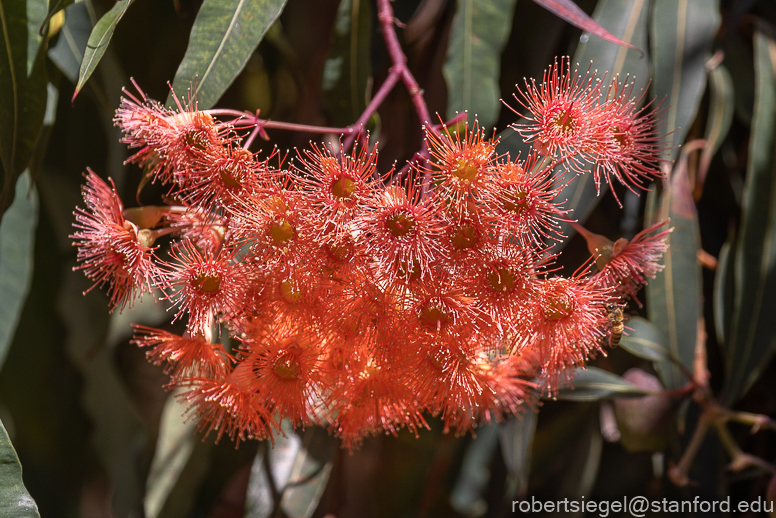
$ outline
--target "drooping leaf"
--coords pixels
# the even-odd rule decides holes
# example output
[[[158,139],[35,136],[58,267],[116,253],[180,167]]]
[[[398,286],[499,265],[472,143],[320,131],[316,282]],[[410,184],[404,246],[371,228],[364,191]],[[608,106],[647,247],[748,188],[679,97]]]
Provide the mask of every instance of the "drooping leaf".
[[[533,0],[534,2],[555,14],[562,19],[583,30],[610,42],[630,48],[639,51],[643,58],[644,52],[638,47],[625,40],[620,39],[611,33],[595,20],[589,16],[571,0]]]
[[[656,362],[668,362],[672,361],[671,356],[665,345],[666,339],[659,330],[649,321],[641,317],[635,317],[627,320],[628,334],[623,336],[619,346],[634,355],[641,358]]]
[[[25,488],[22,478],[22,468],[4,425],[0,420],[0,516],[7,518],[40,518],[37,505]]]
[[[741,227],[734,254],[734,310],[729,339],[725,347],[728,375],[723,393],[723,404],[733,404],[746,392],[762,373],[776,349],[776,335],[773,331],[773,317],[776,313],[776,180],[774,176],[776,139],[776,33],[770,24],[758,22],[754,37],[755,59],[755,106],[750,140],[749,157],[743,200]]]
[[[366,107],[367,101],[367,92],[371,72],[370,55],[373,30],[370,3],[365,0],[343,0],[338,7],[337,16],[334,27],[333,41],[324,67],[322,86],[324,103],[332,124],[341,127],[347,126],[357,120]]]
[[[509,36],[516,0],[458,0],[447,56],[443,70],[448,89],[448,119],[454,118],[456,112],[469,111],[470,117],[477,115],[481,127],[489,128],[495,123],[500,107],[498,82],[500,71],[501,52]]]
[[[664,268],[647,286],[648,312],[649,319],[667,340],[666,344],[671,356],[679,361],[691,373],[696,345],[698,320],[701,316],[701,274],[697,253],[700,248],[700,237],[697,211],[694,202],[688,171],[687,152],[683,152],[670,178],[670,182],[655,206],[651,222],[663,221],[670,218],[674,230],[668,237],[669,248],[663,256]],[[677,366],[669,363],[657,363],[656,368],[665,387],[672,389],[679,388],[687,381]]]
[[[299,434],[293,432],[288,422],[283,421],[284,438],[280,433],[276,438],[274,448],[265,443],[267,448],[260,449],[253,463],[247,494],[245,518],[271,518],[276,507],[285,516],[308,518],[313,514],[327,485],[333,464],[333,458],[339,447],[339,441],[330,436],[325,430],[312,425]]]
[[[616,397],[641,397],[648,393],[613,373],[594,367],[588,367],[584,369],[577,369],[574,377],[561,388],[557,395],[557,399],[561,400],[585,402],[596,401],[602,399]]]
[[[704,139],[706,143],[701,155],[698,173],[698,178],[705,178],[712,159],[727,135],[731,126],[735,109],[735,102],[732,78],[725,65],[718,65],[709,73],[710,93],[710,104]]]
[[[461,472],[453,487],[450,502],[451,506],[462,515],[467,516],[477,515],[477,509],[482,506],[482,499],[491,477],[490,468],[491,462],[499,442],[499,428],[495,425],[489,425],[479,428],[476,436],[469,444],[464,454]]]
[[[719,254],[717,268],[714,283],[714,297],[713,302],[714,322],[717,341],[724,347],[729,339],[729,334],[733,313],[734,275],[734,259],[732,255],[733,246],[730,242],[726,242],[722,247]]]
[[[165,403],[153,458],[146,481],[146,490],[143,503],[146,518],[156,518],[162,509],[167,498],[176,483],[192,453],[197,439],[195,432],[197,424],[195,420],[185,420],[184,416],[187,406],[179,401],[175,394],[171,394]]]
[[[80,2],[66,8],[65,22],[61,29],[58,41],[48,52],[49,57],[61,72],[73,83],[77,82],[81,64],[87,48],[87,44],[92,30],[92,23],[86,3]]]
[[[499,426],[499,439],[505,464],[513,480],[513,490],[506,495],[525,495],[528,488],[528,480],[531,462],[531,453],[538,420],[538,413],[529,411],[524,414],[512,417]]]
[[[51,0],[48,10],[47,14],[43,22],[39,31],[42,34],[45,26],[51,19],[54,15],[71,5],[76,0]]]
[[[188,48],[173,80],[173,91],[180,98],[188,97],[187,91],[196,84],[196,98],[199,109],[209,109],[214,105],[242,70],[269,28],[280,15],[287,0],[205,0],[200,8],[192,28]],[[174,100],[171,93],[167,100],[168,107],[174,107]]]
[[[14,1],[0,0],[0,165],[3,171],[3,182],[0,191],[0,220],[13,201],[18,176],[28,167],[42,124],[45,111],[47,94],[46,90],[47,80],[45,65],[46,37],[38,35],[47,11],[47,0]]]
[[[0,223],[0,367],[3,364],[13,337],[26,297],[29,292],[33,269],[35,229],[37,224],[38,208],[37,192],[31,188],[31,178],[28,171],[19,177],[16,186],[16,195],[13,203]]]
[[[134,0],[119,0],[115,4],[95,25],[90,34],[80,67],[77,85],[73,97],[74,100],[94,71],[105,53],[112,37],[116,27]]]
[[[695,117],[706,85],[706,63],[710,56],[710,46],[720,24],[719,2],[715,0],[655,0],[651,22],[651,55],[653,67],[653,87],[655,96],[668,110],[665,116],[665,126],[661,129],[667,134],[662,142],[667,147],[673,147],[668,154],[668,158],[675,159]]]

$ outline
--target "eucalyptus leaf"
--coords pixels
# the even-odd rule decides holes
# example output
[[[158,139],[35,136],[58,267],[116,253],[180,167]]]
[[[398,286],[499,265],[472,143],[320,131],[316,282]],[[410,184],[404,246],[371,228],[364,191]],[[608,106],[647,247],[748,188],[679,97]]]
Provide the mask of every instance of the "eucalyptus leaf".
[[[641,397],[649,393],[628,382],[616,374],[594,367],[588,367],[584,369],[577,369],[574,376],[560,390],[557,395],[557,399],[570,401],[589,402],[607,398],[620,397]]]
[[[105,53],[112,37],[116,27],[134,0],[119,0],[114,5],[95,25],[90,34],[80,67],[79,71],[78,80],[75,91],[73,95],[74,100],[94,71]]]
[[[697,256],[700,245],[700,235],[697,211],[695,206],[688,172],[687,153],[683,152],[671,176],[669,185],[657,201],[651,223],[670,219],[674,230],[667,238],[669,246],[663,257],[665,267],[647,284],[648,318],[667,339],[666,344],[671,356],[679,361],[688,371],[692,371],[696,345],[698,322],[702,314],[701,296],[702,292],[701,271]],[[676,365],[661,362],[655,366],[665,387],[673,389],[683,386],[687,380]]]
[[[528,411],[524,414],[512,417],[499,426],[499,438],[505,465],[513,480],[513,491],[508,495],[525,495],[528,489],[529,475],[531,463],[531,453],[538,421],[538,412]]]
[[[718,0],[655,0],[651,22],[651,36],[653,75],[653,87],[655,96],[666,108],[663,145],[669,149],[669,159],[675,160],[697,113],[706,85],[706,63],[710,56],[710,47],[719,27],[721,19]]]
[[[627,334],[623,336],[619,346],[634,355],[641,358],[656,362],[671,362],[672,358],[665,344],[666,342],[665,338],[660,331],[649,321],[641,317],[633,317],[627,321],[627,327],[630,329]]]
[[[735,109],[735,96],[732,79],[725,65],[718,65],[709,73],[710,93],[709,111],[704,138],[706,144],[701,155],[698,177],[704,179],[712,159],[729,132],[732,122]]]
[[[722,247],[719,254],[717,268],[714,281],[713,298],[713,308],[715,329],[717,340],[724,348],[729,338],[730,323],[733,317],[734,269],[733,270],[734,263],[731,251],[734,245],[727,241]]]
[[[173,92],[180,98],[188,98],[187,94],[192,87],[196,87],[196,101],[199,109],[208,109],[212,107],[240,73],[270,27],[280,15],[287,0],[205,0],[200,8],[192,28],[188,48],[173,80]],[[175,102],[172,93],[167,98],[167,107],[175,107]]]
[[[723,393],[723,404],[732,405],[746,392],[762,373],[776,350],[776,334],[773,330],[773,317],[776,313],[776,179],[773,173],[776,163],[773,152],[776,147],[776,38],[773,26],[761,21],[757,25],[754,38],[755,60],[755,105],[750,142],[748,168],[745,182],[740,233],[736,245],[733,271],[735,287],[733,320],[725,350],[726,354],[728,375]]]
[[[29,172],[25,172],[17,179],[15,200],[0,223],[0,367],[3,364],[10,346],[31,284],[33,269],[35,232],[38,216],[38,194],[32,186]]]
[[[65,76],[73,83],[77,82],[81,64],[87,48],[87,44],[93,27],[86,3],[80,2],[67,8],[65,12],[65,22],[60,30],[60,34],[56,45],[48,51],[49,58]]]
[[[45,58],[47,38],[38,33],[47,13],[47,0],[0,0],[0,120],[0,164],[3,174],[3,182],[0,191],[0,220],[13,201],[17,179],[29,164],[43,123],[47,96],[47,79]]]
[[[4,425],[0,420],[0,515],[4,518],[40,518],[37,505],[25,488],[22,478],[22,468]]]
[[[370,61],[371,41],[373,32],[371,6],[367,0],[343,0],[338,7],[337,16],[334,26],[333,40],[324,66],[322,86],[324,103],[332,124],[341,127],[351,124],[363,113],[367,103],[367,91],[370,83],[371,67]]]
[[[320,427],[310,426],[299,434],[293,432],[287,420],[282,423],[283,434],[277,434],[272,448],[267,442],[259,451],[252,466],[247,495],[246,518],[271,518],[279,510],[282,516],[309,518],[315,511],[328,482],[333,465],[333,460],[340,443]]]
[[[477,435],[468,445],[464,454],[462,469],[451,493],[450,504],[457,512],[465,516],[478,516],[484,514],[485,506],[484,495],[491,477],[490,466],[494,455],[499,444],[500,435],[498,425],[487,425],[478,429]]]
[[[487,129],[495,124],[500,108],[499,78],[501,54],[510,32],[516,0],[458,0],[456,16],[454,20],[446,59],[443,70],[448,89],[448,119],[452,119],[456,113],[468,110],[470,116],[477,116],[480,126]]]

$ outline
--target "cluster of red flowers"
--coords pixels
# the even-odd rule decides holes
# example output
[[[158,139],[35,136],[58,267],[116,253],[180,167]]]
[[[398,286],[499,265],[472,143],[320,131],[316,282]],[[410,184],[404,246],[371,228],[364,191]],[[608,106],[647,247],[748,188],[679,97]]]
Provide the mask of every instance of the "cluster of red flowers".
[[[431,158],[427,164],[380,176],[376,171],[377,152],[361,146],[349,154],[314,145],[289,164],[274,166],[240,146],[244,143],[233,122],[222,122],[190,105],[169,110],[142,95],[124,98],[115,119],[130,147],[140,150],[128,160],[143,167],[148,178],[170,185],[169,205],[124,209],[115,191],[90,170],[84,192],[87,210],[77,210],[75,241],[85,274],[108,290],[112,306],[123,309],[143,293],[158,289],[188,329],[182,336],[167,331],[137,326],[135,340],[155,363],[163,363],[203,428],[240,439],[268,437],[284,417],[299,427],[311,422],[325,423],[351,447],[368,434],[427,427],[424,414],[440,415],[447,429],[465,433],[483,420],[499,419],[529,406],[539,391],[537,380],[552,394],[568,372],[601,350],[610,325],[607,306],[634,294],[658,269],[667,231],[654,235],[655,227],[631,241],[607,247],[602,240],[598,274],[585,267],[570,278],[554,276],[547,241],[562,240],[559,223],[568,212],[558,200],[564,170],[580,160],[595,160],[595,173],[637,186],[638,180],[659,175],[651,113],[641,111],[619,83],[605,103],[593,82],[580,83],[565,61],[553,67],[542,86],[527,93],[530,121],[519,129],[538,145],[524,160],[496,156],[496,139],[488,139],[477,129],[426,131]],[[173,237],[164,261],[156,241],[167,234]]]

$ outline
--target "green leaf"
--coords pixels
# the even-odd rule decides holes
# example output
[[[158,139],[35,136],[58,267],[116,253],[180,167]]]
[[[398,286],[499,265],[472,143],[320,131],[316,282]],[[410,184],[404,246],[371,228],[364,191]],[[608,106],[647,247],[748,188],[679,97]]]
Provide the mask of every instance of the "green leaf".
[[[55,14],[64,9],[70,5],[73,4],[74,0],[51,0],[50,3],[47,14],[42,24],[40,29],[40,33],[43,33],[44,27],[51,19]]]
[[[728,342],[731,323],[733,315],[734,274],[734,262],[731,251],[734,245],[729,242],[725,242],[721,248],[718,259],[718,264],[714,281],[713,299],[714,324],[718,343],[724,347]]]
[[[776,335],[773,331],[773,318],[776,313],[776,186],[774,149],[776,149],[776,42],[773,26],[761,21],[756,28],[754,39],[755,59],[755,107],[750,141],[749,158],[744,190],[741,227],[734,255],[734,312],[726,354],[728,374],[727,383],[723,391],[723,404],[732,405],[746,392],[762,373],[776,349]]]
[[[538,412],[528,411],[524,414],[512,417],[499,426],[499,438],[505,465],[512,478],[513,490],[506,495],[525,495],[528,488],[529,475],[531,463],[531,454],[538,421]]]
[[[146,481],[146,491],[143,503],[146,518],[156,518],[160,513],[168,496],[176,484],[194,449],[197,438],[195,432],[197,424],[196,420],[184,419],[187,406],[179,401],[175,394],[171,394],[166,400],[162,416],[153,458]]]
[[[584,369],[577,369],[574,377],[562,387],[558,394],[556,399],[570,401],[589,402],[612,397],[641,397],[649,393],[628,382],[621,377],[610,372],[594,367],[588,367]]]
[[[641,317],[633,317],[627,321],[628,334],[623,336],[619,346],[634,355],[641,358],[656,362],[672,362],[671,356],[665,345],[666,341],[661,332],[649,321]]]
[[[727,69],[722,65],[718,65],[709,73],[710,93],[710,102],[709,111],[704,138],[706,144],[702,152],[699,166],[698,177],[704,179],[712,159],[729,132],[732,122],[735,109],[735,97],[732,79]]]
[[[73,102],[97,66],[104,54],[112,37],[117,25],[128,9],[135,0],[119,0],[115,4],[95,25],[90,34],[85,52],[80,67],[77,85],[73,97]]]
[[[457,112],[469,111],[470,115],[477,115],[480,126],[486,129],[491,127],[495,124],[500,108],[500,95],[498,82],[500,73],[501,52],[509,36],[516,0],[458,0],[456,15],[453,24],[451,37],[443,72],[448,88],[448,105],[447,114],[449,119],[453,118]]]
[[[22,478],[22,468],[17,455],[6,430],[2,422],[0,420],[0,516],[7,518],[24,518],[29,517],[40,518],[37,505],[25,488]]]
[[[50,49],[48,53],[49,57],[61,72],[73,83],[77,82],[81,64],[87,48],[87,44],[93,27],[86,3],[80,2],[66,9],[65,23],[60,30],[59,38],[55,46]]]
[[[0,89],[0,164],[4,173],[2,187],[0,191],[0,219],[13,201],[18,177],[28,167],[43,121],[47,99],[45,58],[47,39],[38,34],[47,11],[47,0],[12,1],[0,0]]]
[[[4,362],[10,345],[25,301],[31,285],[34,256],[34,242],[38,213],[38,200],[37,193],[32,186],[29,172],[24,172],[17,181],[15,198],[13,203],[0,223],[0,367]]]
[[[187,50],[173,80],[173,90],[179,98],[187,97],[187,91],[196,84],[196,101],[200,109],[209,109],[214,105],[241,71],[269,28],[280,15],[287,0],[204,0],[193,25]],[[167,107],[174,107],[175,103],[171,93],[167,100]]]
[[[662,141],[665,148],[674,146],[669,152],[669,159],[675,160],[695,117],[706,86],[706,63],[710,56],[710,47],[721,21],[718,0],[655,0],[651,22],[651,38],[653,74],[653,87],[655,96],[668,110],[665,116],[666,125],[661,129],[667,134]]]
[[[483,497],[491,477],[490,466],[499,442],[499,429],[497,425],[487,425],[478,429],[477,435],[468,445],[463,456],[462,467],[451,493],[450,504],[457,512],[464,516],[476,516],[481,515]]]
[[[678,360],[688,371],[692,372],[697,334],[697,328],[702,309],[701,301],[702,287],[700,266],[697,257],[697,252],[700,248],[700,240],[698,220],[688,173],[687,160],[687,151],[684,151],[670,177],[670,182],[651,214],[651,223],[670,219],[674,230],[668,237],[669,247],[663,257],[665,268],[646,286],[649,319],[667,339],[666,344],[672,357]],[[665,387],[672,389],[682,387],[686,381],[678,366],[666,363],[660,363],[655,366]]]
[[[322,87],[325,107],[333,125],[343,127],[353,123],[363,112],[366,106],[371,68],[370,60],[372,33],[372,17],[370,3],[365,0],[343,0],[339,6],[334,27],[333,41],[324,66]]]
[[[327,485],[335,456],[340,442],[318,426],[307,427],[301,434],[294,433],[286,419],[282,425],[285,436],[279,435],[275,438],[274,447],[261,448],[253,463],[247,493],[246,518],[269,518],[274,515],[273,510],[278,506],[282,516],[309,518],[314,512]]]

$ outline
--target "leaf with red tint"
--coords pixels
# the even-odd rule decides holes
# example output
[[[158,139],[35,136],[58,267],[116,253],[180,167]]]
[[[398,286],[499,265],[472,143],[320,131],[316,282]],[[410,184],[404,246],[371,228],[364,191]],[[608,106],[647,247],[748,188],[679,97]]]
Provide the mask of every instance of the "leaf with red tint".
[[[625,42],[619,39],[610,33],[589,16],[571,0],[532,0],[537,4],[548,10],[560,18],[583,30],[602,38],[608,41],[634,49],[644,56],[644,52],[636,46]]]

